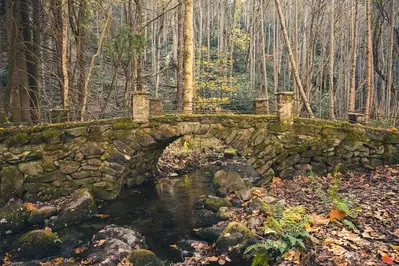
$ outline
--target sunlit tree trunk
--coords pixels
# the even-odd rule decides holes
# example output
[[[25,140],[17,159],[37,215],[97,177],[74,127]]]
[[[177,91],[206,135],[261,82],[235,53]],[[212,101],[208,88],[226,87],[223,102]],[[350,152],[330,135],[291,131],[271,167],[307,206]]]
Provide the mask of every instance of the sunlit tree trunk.
[[[334,30],[335,26],[335,0],[331,0],[330,21],[330,69],[329,76],[330,74],[329,95],[329,118],[331,119],[335,119],[334,94],[334,72],[335,50],[335,34]]]
[[[61,13],[62,35],[62,57],[61,59],[62,63],[63,85],[63,106],[64,110],[69,110],[69,85],[68,64],[67,52],[68,38],[68,33],[67,14],[66,9],[67,11],[67,0],[62,0],[61,5]]]
[[[390,36],[390,44],[388,52],[388,67],[387,88],[387,94],[386,99],[387,97],[386,104],[386,116],[390,116],[391,114],[391,98],[393,79],[392,72],[393,74],[393,52],[395,43],[394,39],[395,27],[395,16],[394,1],[396,0],[392,0],[391,3],[391,15]]]
[[[178,34],[177,57],[177,112],[182,112],[183,108],[183,101],[184,79],[184,0],[179,0],[178,15]]]
[[[373,60],[372,43],[371,20],[371,0],[365,0],[366,12],[366,58],[367,62],[366,79],[366,88],[365,111],[365,118],[367,122],[370,119],[371,101],[371,96],[373,83]]]
[[[194,74],[193,76],[194,58],[194,40],[193,17],[193,0],[185,0],[184,25],[184,42],[185,40],[184,47],[184,97],[183,112],[187,114],[193,112],[193,108],[194,90],[193,82]]]

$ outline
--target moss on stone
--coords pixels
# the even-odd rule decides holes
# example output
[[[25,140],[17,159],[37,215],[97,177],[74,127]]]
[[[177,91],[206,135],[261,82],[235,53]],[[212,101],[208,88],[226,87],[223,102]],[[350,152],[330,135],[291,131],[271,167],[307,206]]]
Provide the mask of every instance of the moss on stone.
[[[139,125],[135,123],[132,120],[130,121],[117,122],[112,125],[112,128],[115,130],[130,130],[134,129],[139,128]]]
[[[24,258],[29,259],[38,259],[51,256],[55,254],[59,250],[61,246],[61,241],[58,236],[51,232],[46,230],[34,230],[23,235],[16,241],[15,246],[18,255]]]
[[[15,204],[9,205],[0,209],[0,220],[2,221],[0,224],[0,235],[4,235],[7,233],[14,233],[18,232],[22,230],[26,227],[26,223],[28,219],[29,215],[29,211],[27,210],[25,205],[17,203],[18,204]]]
[[[12,146],[21,146],[29,142],[29,135],[25,132],[19,132],[17,133],[12,135],[9,139],[9,145]]]
[[[165,265],[152,251],[143,249],[135,249],[128,255],[127,260],[135,266],[145,266],[149,265],[154,266],[163,266]]]
[[[218,212],[220,207],[232,207],[232,205],[229,200],[225,198],[213,197],[209,197],[205,200],[204,207],[207,209],[216,212]]]
[[[60,139],[60,137],[63,133],[63,131],[59,129],[55,128],[51,128],[39,132],[33,133],[31,134],[30,138],[30,142],[33,144],[49,143],[52,144],[59,143]]]
[[[385,137],[384,140],[385,143],[398,144],[399,144],[399,133],[393,132],[388,132]]]

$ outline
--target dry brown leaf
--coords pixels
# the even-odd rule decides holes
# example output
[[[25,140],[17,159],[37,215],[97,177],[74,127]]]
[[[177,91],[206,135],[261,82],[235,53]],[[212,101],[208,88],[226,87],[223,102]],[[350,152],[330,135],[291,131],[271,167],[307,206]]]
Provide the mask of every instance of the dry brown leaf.
[[[329,224],[330,220],[329,218],[326,218],[315,213],[313,213],[312,216],[312,224],[315,225],[325,225]]]

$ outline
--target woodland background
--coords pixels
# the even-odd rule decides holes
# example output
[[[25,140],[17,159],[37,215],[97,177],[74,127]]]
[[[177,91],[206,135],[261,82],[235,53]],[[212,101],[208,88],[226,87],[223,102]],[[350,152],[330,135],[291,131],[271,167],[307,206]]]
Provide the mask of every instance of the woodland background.
[[[399,114],[399,4],[396,0],[164,0],[1,0],[0,5],[0,122],[34,122],[47,121],[50,111],[55,109],[68,111],[72,119],[91,119],[130,114],[132,106],[132,93],[137,90],[148,90],[154,98],[162,98],[166,112],[179,112],[183,109],[184,77],[191,65],[186,56],[193,55],[192,74],[193,90],[185,93],[193,93],[196,111],[204,112],[227,111],[245,113],[252,113],[252,99],[267,98],[269,113],[276,111],[275,93],[279,91],[295,91],[296,99],[295,111],[298,115],[309,116],[305,103],[309,104],[314,116],[345,119],[348,112],[362,112],[376,124],[394,124]],[[296,80],[290,59],[294,60],[301,82],[301,87]],[[293,55],[291,59],[282,27],[286,30]],[[185,30],[193,31],[193,45],[183,45],[190,35]],[[186,26],[194,26],[184,28],[184,23],[192,19]],[[282,11],[279,17],[278,5]]]

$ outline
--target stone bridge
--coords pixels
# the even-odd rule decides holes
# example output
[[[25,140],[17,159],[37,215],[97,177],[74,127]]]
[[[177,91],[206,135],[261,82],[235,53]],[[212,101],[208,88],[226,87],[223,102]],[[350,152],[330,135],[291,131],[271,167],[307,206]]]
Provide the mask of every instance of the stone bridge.
[[[275,116],[253,115],[183,115],[181,116],[161,116],[152,118],[146,126],[135,124],[132,119],[123,118],[82,123],[62,124],[22,128],[6,129],[0,130],[0,196],[4,199],[16,197],[31,201],[44,200],[66,195],[80,187],[90,188],[99,199],[110,200],[116,198],[124,186],[138,186],[148,181],[152,181],[158,160],[164,149],[172,142],[185,135],[204,135],[216,138],[238,150],[258,172],[263,183],[269,183],[274,176],[286,178],[312,170],[317,173],[324,173],[332,170],[335,165],[342,164],[342,169],[371,168],[384,164],[399,163],[399,133],[387,130],[314,119],[296,119],[292,125],[281,123]]]

